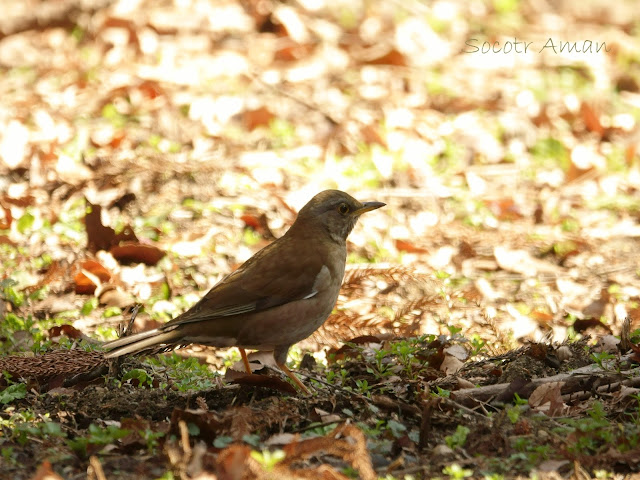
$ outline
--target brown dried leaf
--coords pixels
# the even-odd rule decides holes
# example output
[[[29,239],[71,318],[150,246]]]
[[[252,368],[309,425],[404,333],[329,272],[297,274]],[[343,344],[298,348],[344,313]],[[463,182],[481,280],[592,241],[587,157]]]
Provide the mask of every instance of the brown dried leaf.
[[[512,221],[520,219],[524,217],[519,207],[512,198],[504,198],[487,201],[485,201],[485,204],[495,217],[503,221]]]
[[[411,242],[406,240],[396,239],[394,244],[399,251],[403,251],[411,253],[425,253],[423,254],[429,253],[429,250],[425,248],[417,246]]]
[[[91,253],[95,253],[100,250],[108,251],[113,246],[117,245],[123,241],[139,242],[131,227],[127,226],[122,232],[118,234],[110,227],[102,225],[101,215],[102,207],[99,205],[93,205],[87,200],[85,200],[87,204],[87,213],[85,216],[85,226],[87,233],[87,248]]]
[[[580,108],[580,113],[583,121],[587,130],[595,133],[599,135],[599,136],[603,136],[605,130],[600,121],[599,117],[597,113],[592,106],[585,102],[582,102]]]
[[[631,143],[626,147],[625,152],[625,156],[626,166],[631,167],[636,157],[637,151],[637,144],[633,143]]]
[[[439,370],[443,372],[447,375],[452,375],[459,371],[465,364],[455,357],[451,355],[445,355],[445,356],[439,368]]]
[[[4,213],[4,218],[0,218],[0,229],[6,230],[10,229],[13,219],[12,215],[11,210],[3,205],[0,205],[1,208]]]
[[[403,54],[394,48],[384,54],[378,57],[369,60],[364,63],[371,65],[380,65],[403,66],[407,66],[408,64],[406,59]]]
[[[180,409],[176,408],[172,413],[170,424],[172,433],[179,435],[179,422],[183,421],[187,424],[191,423],[199,428],[199,438],[207,442],[211,442],[224,431],[228,431],[230,424],[230,417],[222,417],[214,412],[190,409]]]
[[[78,339],[84,337],[84,335],[82,332],[71,325],[63,325],[59,326],[55,326],[49,329],[47,333],[50,339],[55,340],[64,335],[65,336],[74,339]]]
[[[276,117],[273,113],[263,106],[257,109],[245,111],[242,115],[243,124],[247,130],[252,131],[259,127],[264,126],[268,126]]]
[[[251,449],[245,445],[231,445],[220,452],[217,459],[217,473],[219,478],[224,479],[242,480],[252,478],[262,478],[262,469],[258,466],[256,461],[250,457]]]
[[[310,55],[314,50],[316,45],[310,44],[306,44],[300,45],[300,44],[291,43],[281,48],[276,51],[274,58],[281,61],[296,61],[306,57]]]
[[[158,97],[166,95],[164,88],[157,82],[153,80],[143,80],[138,86],[137,84],[137,89],[142,93],[145,98],[153,100]]]
[[[367,144],[372,144],[376,143],[386,148],[388,147],[387,143],[382,136],[377,125],[365,125],[360,129],[360,133],[363,138]]]
[[[357,358],[360,351],[351,344],[362,345],[373,343],[380,344],[382,340],[379,337],[371,335],[361,335],[345,342],[345,344],[338,349],[330,348],[327,354],[328,363],[335,363],[336,361],[343,360],[347,358]]]
[[[562,400],[561,389],[565,382],[551,382],[542,384],[533,391],[528,400],[530,407],[535,411],[542,412],[549,416],[555,416],[561,414],[563,410],[566,406]]]
[[[47,285],[52,287],[52,291],[57,286],[62,286],[61,290],[66,288],[70,280],[70,275],[71,269],[66,262],[57,261],[53,261],[45,273],[42,279],[36,284],[25,289],[27,292],[31,293]]]
[[[294,395],[297,393],[295,387],[283,380],[277,377],[269,375],[249,374],[243,374],[243,375],[234,379],[232,383],[249,386],[267,388]]]
[[[287,457],[278,465],[290,465],[305,460],[322,452],[339,458],[351,465],[359,474],[359,478],[366,480],[372,480],[377,479],[366,444],[365,435],[354,425],[343,424],[325,436],[293,442],[283,448]]]
[[[125,449],[140,448],[147,448],[147,441],[144,436],[144,432],[165,433],[169,433],[171,425],[167,422],[153,422],[149,420],[141,418],[122,418],[120,428],[125,430],[129,430],[130,433],[124,437],[120,439],[120,443]]]
[[[86,295],[93,294],[98,286],[90,278],[83,273],[83,270],[96,277],[102,283],[110,281],[111,275],[99,262],[92,260],[85,260],[76,265],[77,272],[74,276],[74,286],[76,294],[82,294]]]
[[[9,196],[5,194],[1,199],[0,204],[5,204],[3,203],[9,204],[23,208],[34,205],[35,199],[34,195],[25,195],[21,197],[15,198]]]
[[[247,227],[253,229],[257,233],[267,240],[275,240],[275,237],[269,226],[266,214],[264,212],[258,213],[247,212],[240,217]]]
[[[577,145],[571,150],[569,167],[566,176],[568,182],[574,181],[592,172],[604,171],[606,168],[606,160],[604,156],[597,151],[594,147],[582,145]]]
[[[152,266],[157,264],[160,259],[165,256],[165,252],[157,247],[151,245],[134,242],[129,242],[122,244],[113,246],[109,250],[112,256],[122,264],[141,263]]]
[[[16,245],[8,236],[4,235],[0,235],[0,245],[3,244],[14,246],[16,246]]]
[[[531,312],[529,316],[535,320],[540,324],[545,326],[550,324],[553,319],[553,315],[551,313],[537,309],[536,309]]]
[[[51,464],[47,459],[39,466],[31,480],[63,480],[63,478],[56,473],[52,468]]]
[[[573,322],[573,327],[576,333],[581,333],[590,328],[597,329],[603,329],[611,334],[611,328],[607,325],[601,322],[599,318],[589,318],[587,319],[576,319],[574,323]]]

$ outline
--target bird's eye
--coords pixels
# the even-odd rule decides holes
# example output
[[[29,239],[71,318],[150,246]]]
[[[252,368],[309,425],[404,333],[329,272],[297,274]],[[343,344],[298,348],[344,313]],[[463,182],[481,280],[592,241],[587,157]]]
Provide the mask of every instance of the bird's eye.
[[[345,203],[341,203],[338,208],[339,213],[343,215],[345,215],[350,212],[349,206]]]

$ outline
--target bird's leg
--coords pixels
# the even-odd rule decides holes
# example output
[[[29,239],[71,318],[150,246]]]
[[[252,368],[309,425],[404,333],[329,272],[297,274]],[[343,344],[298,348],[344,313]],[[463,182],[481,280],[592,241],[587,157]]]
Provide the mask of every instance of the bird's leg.
[[[284,363],[276,362],[279,368],[298,386],[305,394],[310,395],[310,392],[301,381],[295,375]]]
[[[243,363],[247,373],[251,375],[252,372],[248,359],[245,349],[241,348],[238,348],[239,351],[241,355]]]
[[[285,345],[283,346],[279,346],[275,348],[273,353],[274,359],[278,367],[293,381],[295,385],[307,395],[310,395],[310,392],[296,375],[292,373],[290,369],[286,365],[286,361],[290,345]]]

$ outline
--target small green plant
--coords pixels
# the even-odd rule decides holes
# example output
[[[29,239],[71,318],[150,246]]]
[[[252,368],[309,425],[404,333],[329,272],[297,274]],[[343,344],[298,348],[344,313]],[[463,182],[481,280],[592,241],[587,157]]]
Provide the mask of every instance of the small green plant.
[[[557,139],[548,137],[548,138],[538,140],[531,149],[532,157],[537,165],[534,165],[539,168],[552,168],[559,167],[566,170],[569,165],[569,156],[568,151],[564,144]]]
[[[254,447],[254,448],[258,448],[260,444],[260,436],[256,434],[246,434],[242,436],[242,441]]]
[[[153,377],[148,374],[145,370],[141,369],[132,369],[127,372],[123,375],[122,380],[124,382],[130,381],[138,386],[143,387],[151,387],[153,383]]]
[[[359,379],[355,381],[355,382],[358,389],[362,394],[369,395],[370,393],[371,388],[368,383],[369,382],[365,379]]]
[[[424,361],[419,360],[416,356],[417,353],[426,353],[424,348],[425,344],[431,343],[436,337],[425,335],[414,339],[398,341],[391,344],[391,353],[396,356],[399,364],[403,366],[403,371],[407,373],[410,377],[414,377],[416,366],[418,370],[424,366]]]
[[[15,400],[25,398],[27,392],[25,384],[21,383],[18,383],[7,386],[4,390],[0,392],[0,404],[8,404]]]
[[[358,422],[358,425],[363,431],[367,437],[376,438],[380,437],[386,429],[386,424],[385,420],[381,419],[377,419],[374,425],[370,426],[366,423],[362,422]]]
[[[276,464],[283,460],[285,457],[284,451],[280,450],[268,451],[270,450],[264,450],[260,452],[256,451],[251,451],[251,457],[259,463],[266,471],[272,471]]]
[[[109,318],[113,317],[122,316],[122,310],[118,307],[113,306],[111,307],[107,307],[104,311],[102,315],[105,318]]]
[[[271,134],[273,137],[272,143],[274,148],[286,148],[293,145],[296,135],[296,131],[294,125],[282,119],[275,118],[270,122],[269,127]]]
[[[438,386],[436,386],[437,391],[436,392],[432,392],[432,395],[445,398],[450,398],[451,391],[446,389],[444,389]]]
[[[28,210],[18,219],[17,224],[17,230],[21,233],[25,234],[30,231],[36,219],[34,215]]]
[[[14,452],[14,448],[12,447],[3,447],[1,448],[0,449],[0,456],[5,464],[10,465],[17,465],[19,460],[15,457]]]
[[[0,438],[5,437],[14,441],[20,445],[24,445],[33,439],[47,439],[53,437],[65,437],[66,435],[62,430],[60,424],[51,421],[48,414],[44,415],[38,415],[31,411],[26,410],[12,414],[9,418],[0,418],[0,432],[2,432]]]
[[[470,469],[465,469],[461,467],[457,464],[453,464],[447,466],[443,468],[443,474],[448,475],[451,479],[460,480],[469,477],[473,475],[473,471]]]
[[[504,475],[503,475],[496,473],[492,473],[484,475],[484,480],[504,480]]]
[[[16,307],[20,307],[25,301],[25,297],[24,293],[20,292],[14,287],[19,283],[11,278],[7,278],[0,281],[0,298],[1,298],[9,302]]]
[[[531,437],[517,437],[513,443],[513,448],[517,451],[508,457],[508,464],[517,463],[520,468],[528,471],[538,465],[543,461],[551,457],[552,446],[548,444],[540,445],[536,445]]]
[[[637,447],[639,442],[640,428],[636,423],[615,424],[607,419],[603,404],[595,401],[588,413],[590,417],[582,418],[565,418],[558,421],[565,426],[557,428],[555,432],[567,438],[571,438],[572,443],[566,446],[569,451],[584,455],[596,455],[613,446],[621,453]]]
[[[594,361],[600,368],[604,370],[607,369],[606,365],[602,364],[606,361],[611,360],[615,358],[615,355],[612,354],[607,352],[599,352],[597,353],[593,353],[592,352],[591,357]]]
[[[146,442],[146,446],[149,453],[152,454],[156,451],[159,445],[159,439],[165,436],[165,433],[160,431],[155,432],[149,428],[148,428],[140,432],[142,439]]]
[[[183,358],[174,352],[170,355],[162,355],[155,357],[150,357],[145,360],[146,364],[150,365],[153,370],[161,371],[172,380],[172,386],[183,392],[194,390],[200,391],[212,388],[215,384],[216,373],[210,370],[208,366],[200,364],[196,358]],[[168,386],[166,382],[160,382],[159,388],[165,388]]]
[[[245,228],[243,232],[243,242],[248,246],[255,246],[260,243],[262,239],[261,235],[254,230],[250,228]]]
[[[165,472],[162,476],[157,478],[156,480],[175,480],[176,477],[174,476],[173,472],[172,472],[168,471],[170,472]]]
[[[221,435],[221,436],[216,437],[213,442],[214,447],[222,449],[223,448],[225,448],[230,445],[233,441],[233,437],[225,435]]]
[[[327,370],[326,373],[326,380],[328,383],[333,385],[336,378],[336,372],[333,370]]]
[[[117,128],[121,128],[125,126],[128,120],[126,115],[119,112],[117,107],[113,103],[109,103],[104,106],[102,110],[102,117],[110,122],[113,126]]]
[[[92,311],[98,307],[99,303],[99,301],[97,297],[90,297],[83,305],[80,310],[80,312],[82,316],[88,316]]]
[[[0,346],[3,350],[12,352],[29,349],[36,353],[40,350],[47,341],[44,332],[37,325],[32,316],[21,317],[13,313],[7,313],[0,323],[0,337],[5,337]],[[15,338],[15,334],[19,332],[28,332],[30,337],[30,343],[19,342]],[[18,347],[15,345],[21,345]]]
[[[528,405],[528,400],[526,399],[521,398],[517,393],[514,393],[514,404],[518,406],[524,406]]]
[[[338,371],[334,370],[327,370],[326,374],[327,382],[333,385],[337,384],[341,385],[345,385],[348,375],[349,377],[349,373],[346,369],[342,368]]]
[[[522,412],[520,407],[518,406],[509,406],[506,408],[506,412],[507,416],[512,424],[514,424],[519,420],[521,413]]]
[[[407,431],[407,427],[403,424],[395,420],[391,419],[387,422],[387,427],[391,432],[394,438],[399,438],[403,436]]]
[[[458,425],[454,434],[445,437],[445,442],[449,448],[454,449],[459,447],[463,447],[466,442],[467,436],[471,430],[469,428],[462,425]]]
[[[302,435],[303,438],[309,437],[312,438],[320,436],[324,436],[328,434],[336,428],[336,423],[328,424],[323,424],[320,422],[313,422],[306,428]]]
[[[75,452],[82,457],[86,457],[89,452],[89,446],[100,447],[116,442],[119,439],[124,437],[130,433],[130,431],[126,429],[122,429],[114,425],[109,425],[104,428],[92,423],[88,429],[88,435],[67,440],[67,445]]]
[[[462,328],[461,327],[457,327],[453,325],[447,325],[447,329],[449,330],[450,334],[452,337],[461,332],[462,330]]]

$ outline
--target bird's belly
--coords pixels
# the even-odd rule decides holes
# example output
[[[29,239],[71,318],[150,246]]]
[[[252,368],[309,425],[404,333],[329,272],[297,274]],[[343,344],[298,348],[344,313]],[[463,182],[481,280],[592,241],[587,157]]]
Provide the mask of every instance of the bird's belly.
[[[337,292],[328,299],[317,297],[295,301],[269,310],[245,317],[245,326],[239,333],[236,345],[242,348],[262,350],[273,350],[278,346],[294,344],[308,337],[324,323],[333,309],[337,296]],[[319,307],[324,304],[324,308]]]

